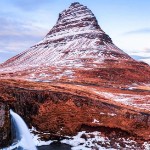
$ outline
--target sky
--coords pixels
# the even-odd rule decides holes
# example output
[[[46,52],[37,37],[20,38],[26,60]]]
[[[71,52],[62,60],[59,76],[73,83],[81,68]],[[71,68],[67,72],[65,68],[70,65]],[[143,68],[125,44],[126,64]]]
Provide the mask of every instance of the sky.
[[[150,10],[149,8],[150,4],[150,0],[94,0],[38,0],[0,0],[0,63],[4,62],[11,57],[27,49],[35,44],[44,38],[44,37],[55,24],[58,18],[59,13],[68,8],[72,2],[79,2],[82,4],[87,6],[95,15],[98,21],[100,26],[112,39],[114,43],[120,48],[130,55],[136,58],[149,61],[150,59]]]

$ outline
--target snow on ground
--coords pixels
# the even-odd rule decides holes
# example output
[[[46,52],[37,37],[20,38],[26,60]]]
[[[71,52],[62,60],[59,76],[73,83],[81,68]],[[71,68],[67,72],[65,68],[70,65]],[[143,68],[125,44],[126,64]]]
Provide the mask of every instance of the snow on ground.
[[[146,142],[145,141],[143,145],[145,149],[146,150],[150,150],[150,143]]]
[[[75,150],[89,150],[93,149],[105,150],[111,150],[123,149],[125,150],[130,149],[134,149],[138,148],[136,146],[137,143],[134,141],[130,139],[120,138],[117,139],[119,140],[114,141],[113,145],[118,148],[112,148],[111,149],[112,145],[111,139],[108,138],[103,136],[101,133],[101,132],[96,131],[92,132],[80,131],[82,132],[78,132],[78,134],[74,136],[67,136],[66,139],[61,140],[60,142],[66,144],[70,145],[73,147],[70,149]],[[33,140],[36,146],[49,145],[55,141],[50,140],[48,141],[44,141],[40,140],[38,134],[36,135],[33,134],[33,132],[39,133],[38,132],[33,126],[30,130],[32,137]],[[144,142],[143,146],[144,150],[150,150],[150,143],[146,142]],[[123,148],[119,142],[119,141],[123,142],[126,148]],[[95,118],[94,121],[97,121]],[[42,133],[45,134],[49,134],[47,133]]]
[[[49,145],[53,142],[55,142],[51,140],[47,141],[44,141],[40,140],[40,138],[38,134],[34,135],[36,134],[33,134],[33,132],[39,133],[38,132],[33,126],[30,130],[31,135],[34,143],[36,146]]]
[[[104,142],[108,142],[110,141],[106,138],[100,136],[100,132],[94,131],[96,132],[86,133],[86,131],[81,131],[83,132],[79,132],[76,136],[70,137],[73,139],[65,139],[60,142],[68,144],[72,146],[72,150],[92,150],[90,149],[95,147],[96,149],[96,147],[102,150],[106,150],[106,148],[102,147],[95,142],[99,141]],[[87,138],[87,140],[86,140],[83,138],[80,137],[84,134],[85,134]],[[113,150],[115,149],[109,148],[109,150]]]
[[[115,142],[113,138],[113,146],[111,140],[111,139],[102,136],[101,132],[95,131],[96,132],[91,132],[81,131],[83,132],[79,132],[76,136],[70,137],[72,139],[65,139],[60,142],[68,144],[72,146],[72,150],[92,150],[90,149],[97,150],[95,149],[104,150],[117,150],[122,149],[126,150],[131,149],[138,149],[138,146],[136,142],[130,139],[120,138],[119,138]],[[143,148],[146,150],[150,150],[150,143],[149,145],[146,141],[143,145]],[[124,143],[125,147],[123,146],[122,148],[122,142]],[[115,145],[116,148],[110,148]],[[120,141],[121,143],[118,142]],[[102,145],[104,146],[101,146]]]
[[[94,119],[92,123],[98,123],[100,122],[96,119]]]
[[[108,99],[110,99],[115,101],[120,102],[124,104],[133,106],[139,108],[148,109],[149,111],[150,107],[150,102],[143,101],[142,103],[136,103],[136,101],[142,101],[143,98],[143,100],[150,99],[150,95],[142,95],[130,94],[114,93],[99,91],[98,91],[95,89],[92,90],[97,94],[102,96]]]

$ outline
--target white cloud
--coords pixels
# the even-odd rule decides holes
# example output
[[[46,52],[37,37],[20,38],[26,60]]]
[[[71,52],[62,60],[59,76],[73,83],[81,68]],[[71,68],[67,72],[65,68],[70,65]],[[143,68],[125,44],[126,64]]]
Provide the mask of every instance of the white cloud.
[[[148,59],[141,59],[139,60],[145,62],[150,65],[150,58],[146,58]]]
[[[120,36],[117,37],[113,40],[115,40],[115,44],[120,48],[122,49],[129,54],[136,53],[145,52],[145,51],[149,46],[150,48],[150,41],[149,43],[150,35],[150,34],[142,34],[142,35],[140,34],[132,35],[128,34],[130,35]]]
[[[144,28],[143,28],[135,30],[129,31],[125,33],[124,34],[124,35],[128,35],[139,34],[150,34],[150,28],[148,27]]]

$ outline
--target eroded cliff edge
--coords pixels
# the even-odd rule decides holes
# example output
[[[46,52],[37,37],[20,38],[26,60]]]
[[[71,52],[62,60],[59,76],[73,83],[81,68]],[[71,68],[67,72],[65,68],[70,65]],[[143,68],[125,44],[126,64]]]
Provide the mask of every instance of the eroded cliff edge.
[[[0,147],[4,147],[8,146],[11,142],[11,124],[9,112],[9,104],[7,102],[5,103],[3,98],[0,96]]]
[[[63,83],[36,83],[23,81],[7,80],[1,80],[0,85],[0,93],[1,101],[7,103],[11,109],[18,113],[23,118],[30,128],[35,127],[40,135],[41,139],[45,140],[54,139],[60,139],[66,136],[70,135],[74,135],[83,129],[87,128],[91,130],[95,129],[100,131],[107,132],[109,128],[109,130],[116,131],[120,132],[123,136],[132,137],[138,140],[145,141],[149,141],[150,137],[150,112],[145,109],[136,108],[131,106],[122,104],[106,98],[101,95],[96,94],[96,93],[90,89],[94,89],[94,86],[88,85],[85,86],[81,85],[74,85]],[[9,141],[10,139],[10,118],[7,118],[5,124],[1,129],[5,131],[5,136],[1,136],[1,141],[6,144],[5,139]],[[108,88],[98,86],[99,90],[107,92]],[[126,91],[125,93],[123,89],[123,93],[137,94],[136,91]],[[141,94],[144,95],[149,94],[149,91],[145,91]],[[122,91],[114,89],[118,93]],[[112,87],[111,91],[113,94],[114,90]],[[1,108],[5,106],[2,104]],[[97,120],[96,122],[93,120]],[[3,146],[3,144],[0,145]]]

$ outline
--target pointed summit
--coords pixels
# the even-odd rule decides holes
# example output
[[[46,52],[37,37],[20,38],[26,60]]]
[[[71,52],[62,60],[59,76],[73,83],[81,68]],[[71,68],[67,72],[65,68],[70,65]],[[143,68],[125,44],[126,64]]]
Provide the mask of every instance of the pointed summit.
[[[70,6],[81,5],[83,5],[78,2],[73,2],[73,4],[72,2]]]
[[[96,18],[90,9],[89,9],[85,6],[77,2],[73,3],[72,3],[69,8],[63,11],[59,15],[58,20],[56,24],[53,28],[48,34],[51,34],[55,32],[56,31],[64,30],[67,29],[67,30],[71,29],[78,28],[83,31],[87,31],[87,33],[90,29],[91,31],[96,30],[100,32],[104,33],[99,26]]]

